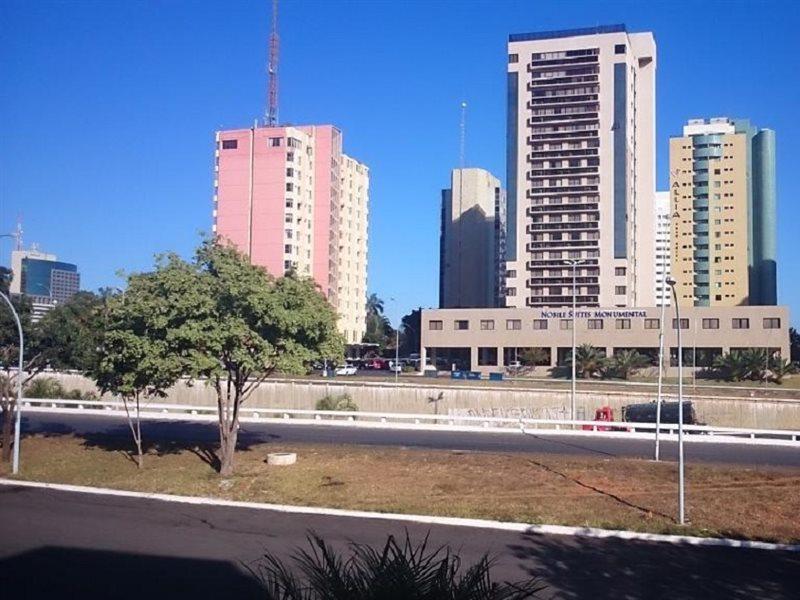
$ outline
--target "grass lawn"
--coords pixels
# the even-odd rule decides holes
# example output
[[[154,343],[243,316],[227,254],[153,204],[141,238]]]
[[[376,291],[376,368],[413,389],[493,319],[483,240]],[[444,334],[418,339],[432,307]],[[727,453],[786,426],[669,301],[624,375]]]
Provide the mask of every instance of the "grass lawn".
[[[223,481],[211,466],[215,459],[209,447],[162,445],[150,449],[140,472],[131,461],[125,439],[97,437],[86,439],[70,435],[30,436],[23,439],[22,479],[151,492],[218,497],[226,499],[379,511],[481,518],[532,523],[543,523],[792,542],[800,541],[800,469],[746,469],[727,466],[693,465],[687,466],[687,514],[691,524],[684,529],[673,523],[677,508],[677,465],[640,460],[368,447],[351,445],[260,444],[238,452],[236,476]],[[266,466],[266,453],[277,451],[298,452],[298,464],[287,467]]]

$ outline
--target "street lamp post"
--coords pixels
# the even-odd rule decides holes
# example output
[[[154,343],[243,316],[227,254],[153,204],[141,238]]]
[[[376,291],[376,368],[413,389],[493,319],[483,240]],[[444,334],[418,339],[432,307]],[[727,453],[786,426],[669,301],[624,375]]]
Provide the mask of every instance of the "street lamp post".
[[[23,372],[24,338],[21,323],[18,314],[9,298],[5,294],[0,292],[0,295],[8,306],[12,313],[16,322],[19,338],[19,357],[17,379],[17,397],[15,405],[15,427],[13,447],[13,453],[12,470],[13,474],[17,474],[19,470],[19,459],[20,437],[21,422],[22,400],[22,382]]]
[[[395,353],[394,372],[396,385],[399,381],[399,331],[400,325],[399,323],[396,329],[396,334],[395,347],[396,345]],[[388,299],[395,304],[395,309],[397,305],[396,299],[392,297]]]
[[[576,418],[576,297],[577,293],[576,286],[576,274],[577,266],[584,264],[586,261],[578,259],[566,260],[565,264],[570,265],[572,269],[572,337],[571,370],[571,419],[573,422]]]
[[[680,313],[676,289],[675,290],[676,281],[670,277],[667,281],[672,290],[672,294],[675,305],[675,311],[677,323],[678,367],[678,433],[679,467],[679,525],[685,525],[685,481],[684,460],[683,437],[683,354],[681,328]]]
[[[666,301],[662,293],[661,302],[659,341],[658,378],[657,404],[656,411],[655,449],[654,461],[659,461],[660,455],[660,428],[661,418],[662,398],[664,361],[664,333],[665,309]],[[669,282],[669,278],[664,281]]]

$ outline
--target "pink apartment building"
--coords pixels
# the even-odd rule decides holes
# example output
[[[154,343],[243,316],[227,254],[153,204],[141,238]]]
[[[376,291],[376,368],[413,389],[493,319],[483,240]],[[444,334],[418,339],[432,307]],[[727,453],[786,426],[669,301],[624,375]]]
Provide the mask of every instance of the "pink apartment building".
[[[359,343],[365,333],[367,261],[367,229],[369,174],[366,166],[342,154],[342,132],[331,125],[303,126],[257,127],[216,132],[215,160],[214,231],[249,255],[253,263],[265,267],[271,275],[280,276],[291,270],[315,280],[340,315],[339,326],[348,343]]]

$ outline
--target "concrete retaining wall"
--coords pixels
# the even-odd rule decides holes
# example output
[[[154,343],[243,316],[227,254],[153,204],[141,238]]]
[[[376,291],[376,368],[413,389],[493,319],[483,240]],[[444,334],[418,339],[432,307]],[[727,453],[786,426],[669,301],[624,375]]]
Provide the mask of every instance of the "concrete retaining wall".
[[[569,418],[570,391],[518,389],[509,386],[487,387],[470,387],[468,383],[450,386],[431,386],[424,383],[403,383],[397,387],[391,384],[355,382],[296,381],[276,380],[266,382],[255,390],[247,402],[247,407],[313,409],[317,401],[327,395],[348,394],[362,411],[420,413],[433,413],[435,409],[430,399],[443,396],[437,403],[439,414],[541,418]],[[800,399],[784,399],[728,398],[686,395],[694,404],[699,420],[711,425],[771,429],[800,429]],[[621,410],[624,405],[655,400],[655,393],[628,392],[580,391],[576,394],[577,418],[593,418],[595,409],[607,405],[612,407],[616,418],[621,418]],[[181,383],[171,388],[164,402],[191,405],[216,405],[216,399],[213,390],[200,381],[191,385]],[[65,374],[46,374],[60,380],[66,388],[97,392],[93,382],[79,375]],[[674,393],[664,397],[670,400],[676,400]]]

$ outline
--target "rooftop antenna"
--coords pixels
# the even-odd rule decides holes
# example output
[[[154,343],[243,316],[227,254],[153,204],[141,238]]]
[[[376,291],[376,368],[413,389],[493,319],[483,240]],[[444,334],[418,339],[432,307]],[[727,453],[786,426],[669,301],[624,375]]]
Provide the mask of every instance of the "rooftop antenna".
[[[278,55],[279,47],[278,24],[278,0],[273,0],[272,5],[272,25],[269,43],[268,76],[269,80],[268,85],[268,100],[267,111],[265,117],[265,122],[268,127],[276,126],[278,122]]]
[[[467,105],[466,101],[461,101],[460,139],[460,153],[459,160],[460,168],[464,169],[465,163],[465,146],[466,124],[466,111]]]

